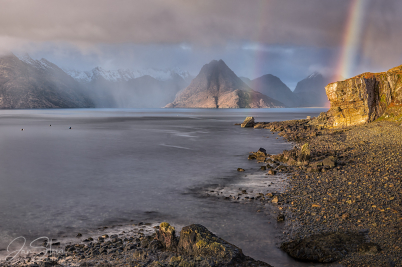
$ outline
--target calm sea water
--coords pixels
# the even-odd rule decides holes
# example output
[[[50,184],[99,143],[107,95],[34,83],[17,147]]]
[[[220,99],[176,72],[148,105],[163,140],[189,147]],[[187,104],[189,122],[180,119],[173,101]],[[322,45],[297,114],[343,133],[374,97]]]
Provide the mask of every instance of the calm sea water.
[[[243,205],[197,197],[191,189],[214,184],[225,184],[238,177],[237,167],[251,169],[256,168],[255,162],[247,161],[248,152],[264,147],[272,155],[292,146],[279,138],[267,138],[268,130],[244,129],[233,125],[243,121],[246,116],[254,116],[257,121],[273,121],[304,118],[317,115],[326,109],[304,109],[188,110],[172,109],[129,110],[115,109],[9,110],[0,110],[0,249],[4,250],[12,239],[21,235],[27,238],[73,236],[79,232],[84,233],[101,226],[147,222],[169,221],[172,225],[202,224],[218,235],[242,248],[245,254],[278,266],[301,266],[276,248],[274,238],[277,231],[267,222],[267,218],[255,212],[253,208]]]

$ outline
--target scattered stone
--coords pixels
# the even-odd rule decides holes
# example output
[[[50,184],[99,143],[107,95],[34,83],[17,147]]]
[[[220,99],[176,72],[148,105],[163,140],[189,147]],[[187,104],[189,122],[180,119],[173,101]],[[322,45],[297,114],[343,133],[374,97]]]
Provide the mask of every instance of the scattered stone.
[[[277,222],[281,222],[285,221],[285,215],[283,214],[279,214],[277,217]]]
[[[276,173],[276,171],[272,169],[271,168],[268,172],[269,175],[275,175]]]

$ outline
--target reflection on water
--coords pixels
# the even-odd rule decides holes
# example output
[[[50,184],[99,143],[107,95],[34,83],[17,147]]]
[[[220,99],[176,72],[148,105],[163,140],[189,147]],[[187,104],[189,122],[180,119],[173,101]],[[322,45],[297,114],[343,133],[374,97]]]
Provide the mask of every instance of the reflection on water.
[[[0,110],[0,169],[0,248],[5,248],[12,239],[18,236],[33,238],[45,235],[50,237],[69,236],[105,225],[122,224],[143,221],[168,221],[173,224],[184,225],[191,223],[201,223],[220,236],[242,248],[247,255],[281,266],[300,266],[275,247],[275,237],[278,231],[272,225],[267,223],[267,217],[256,213],[251,206],[216,201],[208,198],[200,198],[191,193],[191,188],[214,183],[223,185],[238,177],[237,168],[259,169],[256,164],[247,160],[248,153],[264,146],[271,155],[291,147],[280,138],[266,138],[268,130],[244,129],[233,125],[243,121],[246,116],[255,116],[257,121],[271,121],[304,118],[308,116],[316,116],[324,109],[201,110],[158,109],[154,110],[88,109],[64,110]]]

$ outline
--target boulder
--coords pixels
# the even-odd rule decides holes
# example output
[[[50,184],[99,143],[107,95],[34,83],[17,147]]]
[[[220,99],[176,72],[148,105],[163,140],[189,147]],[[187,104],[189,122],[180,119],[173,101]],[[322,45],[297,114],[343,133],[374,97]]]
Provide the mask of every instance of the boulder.
[[[277,217],[277,222],[281,222],[285,221],[285,215],[281,213],[281,215],[280,213]]]
[[[194,257],[198,257],[198,256],[210,259],[218,266],[225,266],[233,264],[237,261],[241,260],[244,256],[241,249],[235,246],[216,236],[203,226],[198,224],[193,224],[183,228],[180,233],[180,239],[178,245],[178,251],[186,255],[190,255]]]
[[[257,158],[254,154],[250,155],[248,157],[249,160],[253,160]]]
[[[340,260],[349,253],[354,252],[366,253],[369,252],[376,252],[380,250],[380,248],[377,244],[366,242],[364,235],[359,233],[337,232],[331,232],[333,233],[328,233],[313,235],[300,240],[286,242],[281,245],[281,249],[297,260],[317,262],[324,263],[328,263]]]
[[[300,150],[298,159],[300,162],[307,161],[310,159],[310,153],[311,155],[310,147],[308,143],[305,143],[301,148]]]
[[[322,161],[322,165],[328,167],[332,168],[336,166],[336,159],[332,156],[326,158]]]
[[[246,127],[254,127],[255,124],[254,117],[246,117],[246,118],[242,124],[241,123],[241,127],[245,128]]]
[[[276,171],[272,169],[271,168],[268,172],[269,175],[275,175],[276,173]]]
[[[155,239],[161,242],[161,243],[166,249],[171,250],[175,250],[177,246],[178,241],[175,235],[175,228],[168,223],[166,222],[162,222],[159,227],[159,230],[156,231],[156,235]]]
[[[148,248],[154,251],[164,248],[174,252],[177,255],[170,258],[169,266],[244,266],[250,266],[273,267],[265,262],[257,261],[243,254],[241,249],[216,236],[205,227],[198,224],[193,224],[182,228],[179,239],[175,235],[175,228],[168,223],[162,222],[156,233],[155,239],[148,244]],[[163,266],[161,265],[148,265],[151,266]],[[133,254],[140,253],[138,250]]]

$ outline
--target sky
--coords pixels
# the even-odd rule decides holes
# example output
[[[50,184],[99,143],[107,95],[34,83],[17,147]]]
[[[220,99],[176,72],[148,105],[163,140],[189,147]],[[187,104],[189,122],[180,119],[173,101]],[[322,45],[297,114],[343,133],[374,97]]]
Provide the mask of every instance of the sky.
[[[69,69],[88,70],[98,66],[108,69],[129,68],[133,69],[178,67],[196,76],[203,65],[214,59],[222,59],[237,75],[253,79],[266,74],[276,75],[292,89],[301,80],[313,72],[318,71],[334,80],[351,77],[360,73],[383,71],[402,64],[402,35],[400,30],[402,23],[402,1],[398,0],[212,0],[195,1],[189,0],[88,0],[84,1],[70,0],[38,0],[34,1],[0,0],[0,55],[12,52],[17,54],[28,53],[35,59],[45,58],[61,67]]]

